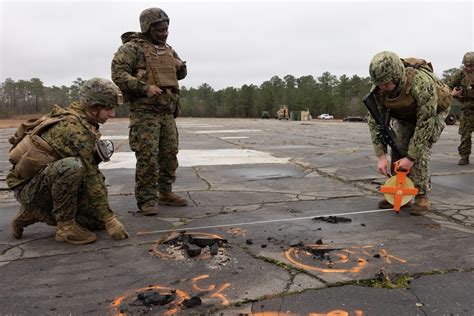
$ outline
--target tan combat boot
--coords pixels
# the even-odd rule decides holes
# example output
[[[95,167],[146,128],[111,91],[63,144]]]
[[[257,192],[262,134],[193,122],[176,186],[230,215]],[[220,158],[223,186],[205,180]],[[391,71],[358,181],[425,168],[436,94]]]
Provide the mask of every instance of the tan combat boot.
[[[97,238],[95,234],[86,229],[82,227],[73,220],[62,222],[57,222],[57,228],[55,238],[58,241],[64,241],[75,245],[86,244],[94,242]]]
[[[140,213],[145,216],[153,216],[158,214],[158,209],[155,201],[148,201],[139,207],[140,209]]]
[[[469,157],[463,157],[459,160],[458,165],[465,165],[469,164]]]
[[[179,206],[187,206],[188,204],[187,200],[170,191],[168,192],[160,192],[158,202],[158,204],[162,205]]]
[[[34,224],[38,222],[43,222],[51,226],[55,226],[56,224],[55,220],[49,215],[44,212],[39,208],[30,205],[26,205],[22,204],[19,213],[16,215],[11,223],[12,230],[12,234],[16,239],[20,239],[23,234],[24,228],[30,225]]]
[[[412,207],[411,206],[410,213],[411,215],[420,216],[427,214],[430,209],[430,203],[429,199],[427,195],[417,195],[415,198],[415,202]]]

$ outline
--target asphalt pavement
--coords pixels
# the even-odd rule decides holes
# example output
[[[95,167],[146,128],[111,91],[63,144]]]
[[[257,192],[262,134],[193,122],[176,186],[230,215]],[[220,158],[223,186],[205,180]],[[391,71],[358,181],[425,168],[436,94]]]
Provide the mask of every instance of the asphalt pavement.
[[[9,224],[20,207],[4,183],[8,168],[8,138],[16,130],[12,128],[0,129],[0,278],[0,315],[282,315],[474,315],[474,165],[457,166],[458,126],[448,126],[432,150],[432,212],[420,217],[409,215],[407,208],[399,211],[377,209],[377,202],[382,196],[377,189],[387,180],[376,173],[376,163],[366,123],[314,120],[309,122],[250,119],[213,119],[179,118],[180,151],[175,192],[188,199],[189,207],[160,206],[158,217],[143,217],[138,213],[134,196],[135,159],[128,145],[128,119],[113,119],[102,127],[103,138],[113,139],[116,151],[111,161],[100,166],[106,178],[111,207],[131,235],[127,240],[114,241],[104,232],[98,232],[98,241],[90,245],[76,246],[54,241],[55,228],[39,223],[26,228],[22,240],[12,238]]]

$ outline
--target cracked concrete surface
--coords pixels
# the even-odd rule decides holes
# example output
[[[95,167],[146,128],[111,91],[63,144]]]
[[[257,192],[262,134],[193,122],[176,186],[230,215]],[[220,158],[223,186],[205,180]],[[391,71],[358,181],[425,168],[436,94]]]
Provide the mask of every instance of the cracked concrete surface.
[[[348,315],[473,315],[474,307],[470,294],[473,290],[474,251],[472,247],[474,216],[474,166],[457,166],[458,126],[448,126],[433,149],[432,203],[434,211],[425,217],[414,217],[405,212],[373,212],[380,197],[376,189],[386,180],[375,173],[376,164],[366,124],[335,121],[294,122],[290,121],[238,119],[201,119],[179,118],[180,149],[201,151],[223,149],[237,149],[264,152],[276,158],[290,158],[289,162],[254,164],[251,159],[232,165],[196,165],[180,168],[174,189],[192,202],[186,208],[161,207],[158,217],[144,218],[137,214],[134,192],[134,169],[105,169],[111,207],[130,232],[130,239],[114,242],[103,232],[98,232],[98,242],[84,246],[72,246],[54,241],[54,228],[39,223],[26,228],[23,240],[11,238],[9,224],[19,207],[3,181],[8,169],[8,137],[14,129],[0,129],[0,191],[2,214],[0,218],[0,272],[2,280],[0,311],[5,314],[60,314],[127,315],[147,313],[232,315],[239,314]],[[171,259],[153,253],[156,244],[176,230],[218,235],[227,240],[225,251],[229,261],[210,257]],[[153,290],[177,292],[177,299],[164,306],[137,306],[134,302],[139,293]],[[128,152],[126,120],[116,119],[104,125],[103,135],[116,135],[114,142],[119,152]],[[361,286],[364,280],[375,280],[381,271],[394,280],[398,276],[413,276],[407,288],[378,288]],[[348,213],[352,222],[335,224],[310,220],[315,216]],[[199,295],[204,305],[186,309],[181,301]],[[325,255],[319,256],[290,245],[297,240]]]

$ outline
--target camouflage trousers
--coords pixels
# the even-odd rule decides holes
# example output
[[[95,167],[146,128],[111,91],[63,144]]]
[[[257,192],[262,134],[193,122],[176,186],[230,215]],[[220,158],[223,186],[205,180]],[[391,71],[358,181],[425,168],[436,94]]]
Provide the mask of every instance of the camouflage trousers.
[[[177,153],[178,155],[178,133],[175,120],[172,114],[165,114],[138,112],[131,112],[130,121],[129,141],[131,150],[135,152],[136,159],[135,188],[135,196],[139,207],[148,201],[156,201],[158,197],[157,192],[172,190],[172,185],[176,178],[176,170],[178,166]]]
[[[413,166],[408,176],[413,182],[415,186],[419,190],[419,194],[428,194],[431,189],[431,149],[433,144],[437,142],[445,126],[444,119],[447,113],[439,113],[435,119],[435,129],[432,135],[427,136],[428,140],[428,149],[422,153],[421,157],[418,157]],[[393,126],[396,136],[396,140],[401,150],[407,152],[415,130],[415,123],[398,120],[393,120]],[[399,160],[402,158],[392,151],[391,154],[391,161],[394,162]],[[393,172],[393,164],[392,166],[392,174]]]
[[[39,172],[24,186],[15,189],[15,197],[21,204],[28,205],[38,208],[54,221],[59,222],[75,219],[82,226],[92,230],[103,229],[105,228],[104,222],[99,217],[96,211],[89,205],[81,192],[81,188],[83,177],[83,167],[80,159],[75,157],[68,157],[49,164]]]
[[[461,137],[461,141],[458,150],[460,157],[469,157],[471,153],[472,142],[471,139],[472,133],[474,130],[474,101],[470,101],[470,104],[463,104],[463,108],[461,110],[461,117],[459,129],[459,133]]]

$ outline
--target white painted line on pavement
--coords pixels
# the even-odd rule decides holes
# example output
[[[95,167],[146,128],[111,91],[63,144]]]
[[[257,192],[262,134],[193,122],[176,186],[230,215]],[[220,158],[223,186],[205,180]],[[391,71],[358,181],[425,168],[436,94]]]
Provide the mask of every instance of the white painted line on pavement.
[[[218,149],[216,150],[180,150],[178,154],[179,167],[205,166],[216,165],[227,165],[250,164],[267,164],[271,163],[280,164],[287,164],[291,158],[280,158],[272,156],[270,153],[246,149]],[[110,161],[100,165],[100,169],[118,169],[122,168],[129,169],[134,169],[136,165],[135,152],[115,152]]]
[[[198,124],[193,124],[179,123],[177,124],[178,128],[216,128],[225,127],[222,125],[216,125]]]
[[[247,139],[250,137],[242,136],[237,136],[233,137],[219,137],[219,138],[224,140],[231,139]]]
[[[124,140],[128,139],[129,136],[127,135],[112,135],[106,136],[108,135],[102,135],[101,138],[103,140]]]
[[[196,230],[215,228],[241,226],[254,225],[272,223],[281,222],[285,222],[301,220],[311,219],[315,217],[342,216],[355,215],[362,214],[377,213],[382,212],[393,211],[393,209],[378,209],[376,210],[372,210],[352,212],[333,214],[320,215],[320,214],[310,216],[290,218],[260,221],[248,222],[229,224],[225,224],[209,226],[192,227],[175,229],[167,230],[160,230],[145,232],[138,232],[137,235],[144,235],[160,233],[175,232],[183,231]]]
[[[222,133],[236,133],[255,132],[261,132],[264,130],[254,129],[238,129],[234,130],[214,130],[196,131],[191,133],[200,134],[205,134]]]

